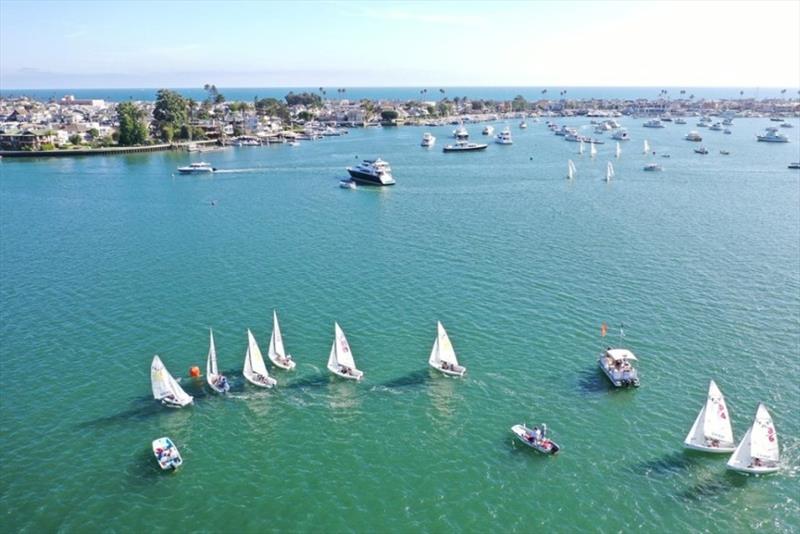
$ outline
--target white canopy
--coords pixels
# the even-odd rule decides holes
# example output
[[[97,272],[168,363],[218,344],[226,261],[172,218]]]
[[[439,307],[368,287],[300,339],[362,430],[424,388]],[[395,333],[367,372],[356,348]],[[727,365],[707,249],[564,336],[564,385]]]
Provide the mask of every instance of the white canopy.
[[[606,351],[606,355],[615,361],[628,360],[637,360],[636,356],[630,351],[626,349],[609,349]]]

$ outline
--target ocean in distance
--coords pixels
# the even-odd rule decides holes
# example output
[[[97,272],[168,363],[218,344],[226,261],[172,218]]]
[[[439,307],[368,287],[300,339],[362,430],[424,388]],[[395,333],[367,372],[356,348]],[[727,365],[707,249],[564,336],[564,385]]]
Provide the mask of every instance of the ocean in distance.
[[[767,119],[736,119],[731,136],[703,130],[710,155],[698,155],[682,137],[694,124],[648,131],[632,118],[622,118],[632,137],[618,161],[608,140],[593,160],[537,122],[513,131],[514,146],[491,145],[484,153],[442,154],[451,127],[432,128],[439,141],[432,151],[418,147],[424,127],[355,129],[345,136],[290,145],[233,148],[202,154],[171,152],[124,156],[0,161],[0,349],[2,356],[0,511],[6,531],[476,532],[586,531],[717,532],[799,532],[800,362],[800,175],[786,166],[798,158],[800,124],[793,118],[789,144],[756,143],[753,135],[771,124]],[[725,471],[725,458],[685,452],[681,445],[714,378],[726,396],[737,440],[743,436],[759,400],[770,406],[783,453],[779,474],[754,479]],[[276,372],[277,389],[258,392],[241,379],[248,327],[266,351],[273,308],[278,310],[286,346],[299,364],[293,373]],[[595,363],[602,346],[619,343],[615,325],[626,325],[622,344],[638,354],[642,388],[614,392]],[[397,186],[346,191],[336,186],[347,164],[378,155],[392,164]],[[195,406],[173,411],[155,404],[150,393],[149,365],[156,352],[195,400]],[[335,319],[343,326],[365,380],[357,384],[333,379],[325,369]],[[462,380],[443,377],[426,369],[437,320],[442,320],[468,373]],[[189,366],[205,364],[209,326],[214,328],[220,365],[234,383],[229,397],[216,396],[187,376]],[[563,452],[547,458],[513,441],[510,426],[546,422]],[[160,472],[150,450],[151,440],[166,434],[178,444],[186,463],[175,475]],[[209,177],[179,176],[175,168],[202,159],[223,170]],[[645,137],[665,171],[643,173]],[[574,159],[578,173],[574,182],[564,181],[567,159]],[[616,166],[616,181],[602,182],[607,160]],[[558,120],[591,133],[586,118]],[[606,340],[598,335],[603,320],[612,327]]]
[[[507,87],[444,87],[445,93],[439,91],[440,87],[427,87],[427,94],[420,94],[420,90],[426,87],[347,87],[346,92],[339,95],[334,87],[325,87],[328,98],[362,99],[400,101],[415,100],[438,100],[444,97],[467,97],[471,99],[479,99],[508,101],[520,94],[528,100],[536,100],[541,98],[558,99],[560,91],[566,90],[566,98],[579,100],[598,99],[659,99],[661,89],[666,89],[670,98],[674,99],[694,95],[695,100],[747,98],[765,99],[774,98],[797,98],[797,88],[787,88],[787,94],[780,94],[784,88],[684,87]],[[0,87],[0,97],[7,97],[24,95],[42,101],[61,98],[66,94],[85,99],[92,98],[115,102],[130,100],[139,101],[155,101],[157,88],[114,88],[12,89]],[[318,93],[320,87],[274,87],[252,88],[227,88],[219,87],[219,91],[230,101],[251,101],[255,98],[266,98],[271,97],[281,99],[290,91],[297,93],[307,92]],[[202,100],[208,96],[202,87],[173,89],[189,99]],[[684,95],[679,94],[681,90],[685,91]]]

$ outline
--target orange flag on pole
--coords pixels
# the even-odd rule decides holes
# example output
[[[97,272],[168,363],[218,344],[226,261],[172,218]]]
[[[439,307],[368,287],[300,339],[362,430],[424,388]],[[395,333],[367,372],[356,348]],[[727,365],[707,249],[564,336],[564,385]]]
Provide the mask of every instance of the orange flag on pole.
[[[605,337],[607,333],[607,325],[604,321],[601,325],[601,337]]]

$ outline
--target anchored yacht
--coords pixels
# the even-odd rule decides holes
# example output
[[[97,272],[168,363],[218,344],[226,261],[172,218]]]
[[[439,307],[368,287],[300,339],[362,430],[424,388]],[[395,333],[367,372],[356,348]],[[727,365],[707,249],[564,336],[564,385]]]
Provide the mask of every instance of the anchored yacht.
[[[386,186],[396,184],[392,175],[390,165],[385,161],[377,158],[373,160],[365,160],[360,164],[354,167],[348,167],[347,170],[353,181],[370,185]]]
[[[778,129],[774,127],[769,127],[763,135],[757,135],[757,140],[761,142],[786,143],[790,141],[787,136],[778,132]]]

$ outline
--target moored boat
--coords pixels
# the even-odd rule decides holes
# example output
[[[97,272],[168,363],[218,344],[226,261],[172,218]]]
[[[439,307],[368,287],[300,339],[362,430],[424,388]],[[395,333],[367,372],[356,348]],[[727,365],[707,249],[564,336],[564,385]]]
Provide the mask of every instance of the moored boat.
[[[348,167],[347,170],[351,177],[354,181],[368,185],[386,186],[395,184],[391,169],[388,163],[380,158],[374,159],[365,159],[358,165],[354,167]]]
[[[427,132],[425,133],[424,133],[422,138],[421,145],[422,147],[429,148],[434,146],[436,139],[436,137],[431,134],[432,133]]]
[[[443,152],[447,153],[450,152],[459,152],[478,151],[486,149],[488,146],[488,144],[468,142],[466,141],[459,141],[455,143],[444,147],[443,148]]]
[[[690,132],[686,134],[685,139],[686,140],[694,142],[701,142],[702,140],[702,136],[696,131],[690,131]]]
[[[495,136],[495,143],[503,145],[509,145],[513,144],[513,141],[511,135],[510,129],[507,127]]]
[[[182,465],[183,461],[179,451],[170,438],[166,437],[162,437],[152,441],[152,449],[158,463],[162,470],[175,470]]]
[[[788,143],[789,141],[788,137],[784,134],[778,133],[778,128],[771,127],[766,129],[765,133],[761,135],[757,135],[757,140],[761,142],[784,143]]]
[[[663,167],[660,165],[656,163],[649,163],[644,166],[643,170],[645,171],[654,172],[663,171]]]

